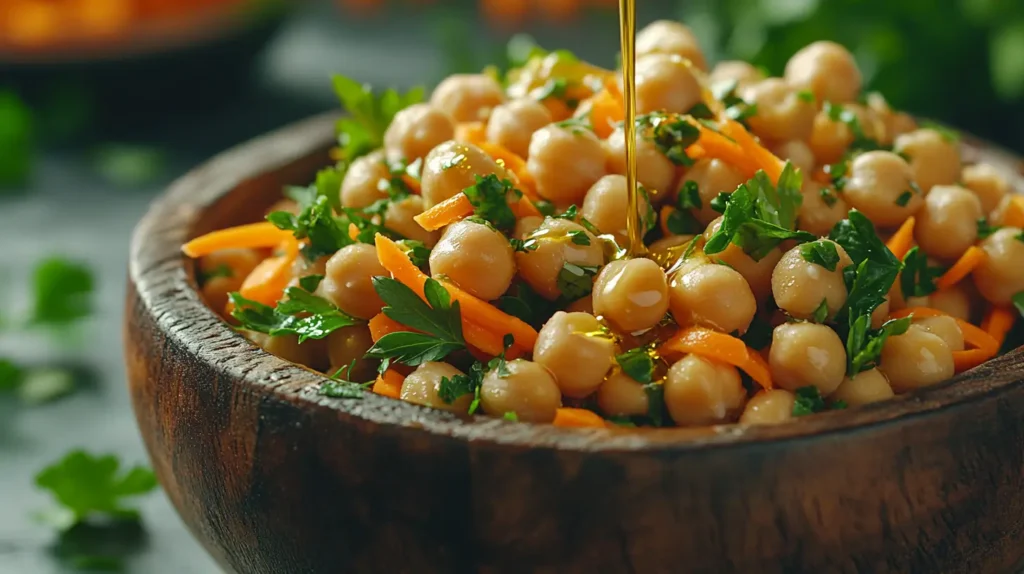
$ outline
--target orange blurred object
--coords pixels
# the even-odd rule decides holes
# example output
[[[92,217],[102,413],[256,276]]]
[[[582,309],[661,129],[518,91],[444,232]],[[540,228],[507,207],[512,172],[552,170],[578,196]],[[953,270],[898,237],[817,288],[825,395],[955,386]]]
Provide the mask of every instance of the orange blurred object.
[[[565,21],[570,20],[579,14],[581,4],[581,0],[534,0],[536,8],[541,15],[547,19],[555,21]]]
[[[529,5],[528,0],[480,0],[481,10],[484,16],[489,20],[497,24],[505,26],[514,26],[519,24],[526,20],[529,14]]]
[[[5,39],[11,43],[24,46],[38,46],[47,44],[59,36],[62,25],[61,9],[56,3],[46,0],[15,0],[6,2],[6,6],[0,9],[0,41]]]

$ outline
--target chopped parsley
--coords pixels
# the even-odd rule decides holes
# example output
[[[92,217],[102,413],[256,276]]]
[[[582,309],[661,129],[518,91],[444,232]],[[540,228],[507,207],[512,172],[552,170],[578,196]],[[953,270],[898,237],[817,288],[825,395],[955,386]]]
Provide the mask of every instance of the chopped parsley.
[[[819,195],[824,204],[828,207],[834,207],[838,200],[838,198],[834,191],[827,187],[824,187],[819,190]]]
[[[577,206],[574,204],[568,207],[563,213],[552,216],[555,219],[563,219],[578,223],[593,235],[600,235],[601,232],[595,225],[580,214]]]
[[[37,264],[33,272],[32,280],[33,302],[30,322],[37,325],[65,325],[84,318],[91,313],[93,304],[94,278],[91,269],[84,264],[59,257],[50,257]]]
[[[514,412],[506,412],[503,416],[504,420],[514,422],[518,422],[519,420],[518,415]]]
[[[563,300],[568,301],[574,301],[582,298],[592,293],[594,277],[600,269],[596,266],[582,266],[566,262],[557,277],[557,288],[561,292]]]
[[[429,258],[432,250],[426,246],[423,242],[415,240],[404,239],[397,242],[400,247],[406,252],[413,264],[422,269],[426,267],[429,263]]]
[[[465,348],[459,303],[453,302],[447,289],[434,279],[428,278],[424,287],[425,302],[410,288],[389,277],[379,276],[373,278],[373,286],[385,305],[382,311],[386,316],[403,325],[418,332],[401,331],[387,334],[375,343],[366,353],[366,357],[384,359],[386,363],[394,361],[411,366],[417,366],[428,361],[438,361],[455,351]]]
[[[700,132],[698,128],[686,120],[684,116],[656,112],[636,117],[636,124],[639,135],[652,142],[660,152],[676,165],[689,166],[695,162],[685,152],[686,148],[697,142]]]
[[[675,210],[671,211],[666,220],[666,226],[672,234],[679,235],[695,234],[702,231],[702,227],[692,212],[693,209],[700,209],[704,206],[699,193],[697,181],[687,180],[683,184],[679,191]]]
[[[815,103],[816,99],[814,93],[810,90],[802,90],[797,92],[797,97],[802,101],[809,103]]]
[[[557,309],[556,304],[549,301],[537,293],[525,283],[519,282],[514,285],[507,294],[499,298],[496,303],[497,307],[503,311],[520,319],[536,328],[540,328],[544,323]]]
[[[1012,298],[1012,302],[1015,307],[1022,316],[1024,316],[1024,291],[1015,294]]]
[[[921,122],[921,128],[930,129],[939,133],[942,139],[949,143],[959,143],[961,138],[959,132],[949,126],[930,120],[925,120]]]
[[[614,357],[624,373],[637,382],[644,384],[648,384],[652,382],[655,364],[652,356],[650,347],[645,346],[632,349]]]
[[[912,191],[906,190],[899,195],[895,201],[895,205],[902,207],[906,207],[914,195]]]
[[[567,91],[569,87],[569,81],[565,78],[549,78],[546,83],[531,94],[533,98],[539,101],[543,101],[549,99],[565,99]]]
[[[746,125],[746,119],[757,114],[757,107],[756,103],[748,103],[737,95],[738,82],[734,79],[729,79],[714,84],[711,88],[712,94],[714,98],[722,102],[725,107],[725,115],[731,119]]]
[[[18,387],[24,376],[24,369],[9,359],[4,358],[0,358],[0,391],[12,390]]]
[[[800,245],[800,252],[803,259],[808,262],[822,267],[830,271],[835,271],[840,259],[835,242],[819,240]]]
[[[883,145],[876,140],[867,136],[859,119],[856,113],[838,104],[830,102],[825,102],[823,110],[832,121],[842,123],[846,125],[853,137],[853,140],[849,147],[851,150],[862,151],[869,151],[873,150],[886,149]]]
[[[370,86],[341,75],[334,75],[333,80],[333,88],[347,114],[337,121],[336,128],[342,158],[348,161],[352,160],[382,146],[384,133],[397,113],[413,104],[423,101],[425,91],[421,86],[402,94],[392,89],[385,90],[382,94],[376,96]]]
[[[533,201],[534,205],[541,214],[546,217],[556,215],[556,210],[555,205],[546,200]]]
[[[233,271],[227,264],[221,264],[209,271],[200,273],[199,278],[200,282],[205,283],[213,279],[220,278],[231,278],[235,275]]]
[[[75,450],[67,454],[60,460],[45,468],[36,475],[35,482],[39,488],[49,491],[61,507],[39,515],[40,519],[63,531],[77,524],[96,518],[134,521],[140,517],[137,510],[124,504],[124,499],[148,493],[157,488],[157,481],[152,471],[142,466],[136,466],[124,472],[118,472],[122,464],[115,455],[96,456],[81,450]]]
[[[335,216],[333,207],[329,198],[324,195],[318,195],[310,204],[304,207],[298,215],[285,211],[276,211],[267,215],[266,219],[280,229],[293,232],[297,239],[308,239],[308,244],[303,247],[303,253],[307,260],[314,261],[320,257],[333,254],[342,248],[353,243],[349,235],[347,222]]]
[[[35,152],[33,117],[29,108],[13,91],[0,91],[0,163],[0,188],[21,185],[27,182],[32,171]]]
[[[727,192],[719,192],[709,203],[710,208],[719,214],[724,214],[730,198],[731,193]]]
[[[494,173],[483,177],[477,175],[475,184],[462,190],[473,206],[475,215],[489,222],[494,228],[504,231],[510,230],[515,226],[516,218],[508,202],[510,194],[520,194],[519,190],[515,190],[509,180],[500,180]]]
[[[567,130],[574,134],[578,135],[584,132],[593,132],[594,129],[589,117],[574,117],[555,123],[554,125]]]
[[[795,392],[795,400],[792,412],[793,416],[798,417],[805,416],[821,412],[828,409],[835,410],[839,410],[847,408],[846,402],[840,401],[836,401],[830,406],[826,404],[817,387],[813,386],[800,387]]]
[[[900,276],[900,288],[904,297],[921,297],[929,295],[938,290],[935,281],[945,272],[943,268],[929,265],[926,255],[920,251],[919,247],[915,246],[908,251],[903,260],[903,269]]]
[[[826,322],[829,317],[829,311],[827,303],[827,299],[823,299],[819,305],[814,312],[812,316],[812,321],[816,323],[822,324]]]
[[[567,235],[570,239],[572,243],[576,245],[587,246],[591,245],[590,239],[586,231],[582,230],[572,230],[567,233]]]
[[[324,382],[319,388],[317,392],[320,395],[332,398],[351,399],[362,399],[366,391],[373,385],[375,381],[371,381],[364,383],[357,383],[345,380],[330,380]]]
[[[239,322],[242,329],[263,333],[273,336],[296,335],[300,344],[308,339],[323,339],[338,329],[362,323],[362,321],[345,313],[328,300],[313,294],[301,287],[291,287],[285,290],[285,297],[274,308],[245,298],[238,293],[231,293],[230,298],[233,305],[232,316]],[[308,286],[313,282],[306,278]]]
[[[480,389],[487,372],[496,371],[498,377],[503,378],[509,376],[510,372],[507,366],[506,355],[508,349],[514,344],[514,337],[510,334],[506,334],[503,338],[503,350],[501,355],[492,359],[485,365],[476,361],[471,367],[468,374],[460,374],[449,378],[444,376],[440,381],[438,389],[438,397],[447,404],[451,404],[463,396],[473,394],[474,398],[468,409],[468,414],[474,414],[479,407],[480,399]]]
[[[759,314],[754,316],[746,332],[740,338],[750,347],[757,350],[761,350],[769,346],[772,341],[773,327],[769,321],[765,319],[762,315]]]
[[[984,240],[1003,227],[999,226],[991,225],[984,216],[977,220],[977,231],[978,239]]]
[[[648,419],[651,425],[657,427],[666,426],[670,420],[664,400],[664,387],[662,383],[658,382],[652,382],[643,386],[648,399]]]
[[[800,173],[787,161],[777,186],[773,186],[767,175],[762,170],[730,195],[724,212],[721,226],[708,240],[704,248],[705,254],[712,255],[723,252],[730,243],[737,245],[755,260],[760,260],[783,241],[791,239],[802,242],[813,241],[818,238],[807,232],[795,230],[796,213],[802,201]]]

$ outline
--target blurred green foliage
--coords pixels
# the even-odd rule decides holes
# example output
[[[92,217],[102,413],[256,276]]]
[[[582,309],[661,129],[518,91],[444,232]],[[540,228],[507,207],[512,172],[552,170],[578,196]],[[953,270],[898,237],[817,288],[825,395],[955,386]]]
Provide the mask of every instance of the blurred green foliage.
[[[781,74],[790,55],[814,40],[831,39],[848,47],[855,55],[863,71],[867,88],[881,91],[896,106],[923,116],[938,118],[974,134],[990,138],[1024,151],[1024,0],[682,0],[676,16],[692,27],[712,59],[739,58],[764,66],[774,74]]]

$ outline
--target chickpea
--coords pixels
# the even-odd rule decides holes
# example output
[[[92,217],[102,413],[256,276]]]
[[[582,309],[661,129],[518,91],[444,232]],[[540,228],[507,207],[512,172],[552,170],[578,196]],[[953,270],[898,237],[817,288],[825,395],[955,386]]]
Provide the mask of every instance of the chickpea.
[[[841,194],[812,180],[806,179],[803,184],[802,191],[803,200],[798,212],[798,228],[819,236],[826,236],[838,222],[844,219],[849,212],[849,207]]]
[[[424,362],[405,378],[400,391],[400,399],[416,404],[457,413],[467,413],[474,394],[466,394],[456,399],[450,404],[446,403],[439,394],[442,379],[446,378],[450,380],[454,377],[466,374],[448,363],[438,362]]]
[[[636,138],[636,165],[638,182],[646,188],[654,201],[657,202],[671,192],[676,179],[677,171],[675,164],[659,151],[653,142],[648,139],[638,130]],[[609,137],[606,142],[607,158],[606,168],[609,173],[622,175],[626,174],[625,143],[624,130],[618,127]]]
[[[881,328],[888,319],[890,312],[890,301],[888,295],[882,302],[872,313],[871,316],[871,327],[875,329]]]
[[[823,397],[835,391],[844,378],[847,365],[847,358],[844,343],[832,329],[824,325],[809,323],[784,323],[774,329],[768,360],[773,382],[779,387],[792,391],[809,386],[815,386]]]
[[[529,157],[527,161],[527,170],[534,176],[538,194],[558,205],[578,204],[582,201],[590,187],[604,175],[606,158],[604,149],[599,139],[590,130],[567,128],[552,124],[540,129],[533,134],[529,148]],[[565,160],[572,157],[572,161]]]
[[[484,377],[480,391],[481,406],[486,413],[499,417],[507,413],[515,413],[520,422],[549,423],[554,420],[557,408],[561,405],[561,394],[553,376],[547,369],[537,363],[521,359],[507,362],[508,375],[500,376],[497,369],[489,371]]]
[[[1004,227],[982,241],[980,245],[987,255],[982,262],[973,272],[974,283],[984,298],[996,305],[1009,305],[1013,296],[1024,290],[1024,242],[1018,237],[1022,232],[1020,228]]]
[[[199,276],[202,285],[201,291],[208,306],[219,313],[223,313],[226,308],[229,298],[229,293],[239,290],[244,280],[260,262],[260,257],[256,251],[251,249],[225,249],[210,254],[200,259],[198,265]]]
[[[662,261],[671,253],[680,257],[694,237],[693,235],[670,235],[655,241],[648,246],[649,252],[656,261]]]
[[[764,301],[772,293],[772,276],[775,268],[782,257],[782,251],[778,248],[774,248],[763,257],[756,261],[738,246],[730,243],[723,252],[711,256],[713,260],[722,262],[731,267],[745,278],[757,301]],[[710,239],[721,227],[722,216],[718,216],[707,228],[704,233],[704,240]]]
[[[433,247],[437,242],[440,236],[440,231],[425,231],[413,218],[424,211],[424,199],[418,195],[410,195],[404,198],[390,202],[384,214],[384,227],[408,239],[421,242],[428,247]]]
[[[245,331],[244,336],[268,353],[287,361],[321,371],[329,367],[323,341],[321,340],[309,339],[300,344],[296,335],[282,335],[272,336],[267,334],[250,331]]]
[[[857,156],[849,165],[847,180],[842,195],[850,206],[862,212],[877,225],[884,227],[900,225],[905,219],[918,211],[924,202],[922,195],[914,189],[913,170],[901,157],[893,153],[884,151],[871,151]],[[909,199],[904,193],[910,192]]]
[[[1006,219],[1008,213],[1015,203],[1022,201],[1020,196],[1014,193],[1010,193],[1002,198],[994,209],[988,215],[988,220],[990,224],[997,226],[1006,226],[1008,223]]]
[[[673,317],[677,323],[684,326],[693,324],[708,326],[727,333],[735,332],[745,333],[756,312],[756,301],[746,280],[736,271],[724,265],[705,263],[685,266],[678,271],[670,282],[670,307]]]
[[[916,121],[908,114],[894,111],[883,96],[877,92],[873,92],[867,95],[867,107],[878,119],[882,127],[876,139],[883,145],[890,146],[896,137],[917,129]]]
[[[544,218],[537,216],[527,216],[517,220],[516,224],[513,230],[513,236],[520,239],[524,239],[536,231],[544,222]]]
[[[651,54],[637,58],[635,70],[636,104],[638,113],[648,113],[658,111],[673,113],[685,113],[702,100],[701,87],[684,59],[678,55],[662,54]]]
[[[627,182],[625,176],[612,174],[604,176],[591,187],[583,201],[581,212],[584,217],[600,230],[602,234],[612,234],[620,245],[625,245],[628,239],[627,226],[627,220],[629,215]],[[646,198],[640,193],[639,209],[641,214],[649,213],[650,205]],[[642,218],[645,234],[647,229],[647,218]]]
[[[887,377],[894,392],[902,393],[941,382],[953,376],[954,372],[954,364],[951,350],[942,338],[928,331],[920,325],[913,325],[902,335],[889,337],[884,344],[878,369]]]
[[[651,54],[667,54],[676,55],[689,60],[693,65],[702,70],[707,70],[706,60],[695,35],[687,26],[679,22],[667,20],[658,20],[645,27],[636,34],[635,41],[635,53],[637,58]]]
[[[730,60],[728,61],[722,61],[715,65],[709,76],[709,81],[712,86],[724,82],[736,82],[737,88],[760,81],[764,78],[763,74],[758,68],[747,62],[738,60]]]
[[[970,283],[964,281],[949,288],[940,290],[933,293],[928,297],[928,302],[925,306],[936,309],[953,317],[967,321],[970,321],[972,316],[972,295],[969,290]]]
[[[748,401],[739,420],[741,424],[759,425],[764,424],[775,424],[784,422],[794,418],[792,413],[795,400],[795,395],[789,391],[782,389],[775,389],[759,392]]]
[[[514,252],[507,238],[500,232],[480,223],[464,220],[449,225],[429,256],[431,275],[435,277],[444,276],[455,285],[473,295],[484,300],[495,300],[508,290],[516,271]]]
[[[695,215],[699,222],[706,225],[721,215],[711,208],[711,201],[717,197],[719,193],[731,193],[748,180],[744,174],[731,165],[718,159],[708,158],[698,159],[689,169],[679,185],[679,191],[691,180],[697,184],[702,206]]]
[[[597,276],[593,291],[593,305],[596,313],[606,318],[620,331],[631,333],[651,328],[660,322],[668,311],[669,301],[667,279],[664,272],[654,261],[642,258],[614,261],[605,266]]]
[[[934,317],[926,317],[918,319],[914,319],[913,324],[919,325],[927,331],[941,338],[952,351],[962,351],[965,347],[963,334],[959,325],[954,317],[944,316],[936,316]]]
[[[454,137],[455,122],[447,113],[427,103],[420,103],[407,107],[396,114],[384,135],[384,148],[388,160],[392,162],[404,161],[411,162],[423,158],[436,146]]]
[[[353,161],[345,175],[340,190],[341,202],[344,207],[362,209],[367,207],[379,200],[388,198],[387,190],[380,185],[381,180],[389,180],[390,172],[384,158],[384,153],[381,149],[370,154],[358,158]]]
[[[877,369],[872,369],[859,373],[853,377],[846,377],[831,396],[834,401],[843,401],[851,407],[859,406],[889,399],[893,397],[894,393],[888,381],[883,373]]]
[[[740,95],[744,100],[757,107],[757,113],[749,118],[748,122],[754,133],[765,139],[778,141],[806,139],[810,135],[817,110],[816,105],[803,99],[794,88],[781,78],[769,78],[741,89]]]
[[[374,246],[366,244],[353,244],[343,248],[330,257],[326,266],[326,273],[317,290],[317,294],[337,305],[344,312],[354,317],[368,319],[379,313],[384,304],[373,288],[372,276],[389,276],[388,271],[379,263]]]
[[[810,177],[816,163],[814,155],[807,143],[801,140],[789,140],[772,147],[773,153],[782,159],[790,161],[794,167],[800,170],[804,175],[804,184],[811,182]]]
[[[840,308],[846,303],[847,291],[843,276],[843,269],[853,263],[841,246],[826,239],[820,239],[821,243],[833,243],[841,260],[832,271],[818,264],[807,261],[802,254],[802,246],[795,247],[784,254],[772,274],[772,292],[778,306],[794,318],[807,320],[812,318],[824,300],[828,309],[828,317],[833,317]]]
[[[680,426],[697,426],[728,422],[735,419],[743,407],[746,395],[739,373],[735,368],[729,365],[690,354],[673,364],[669,369],[664,385],[664,402],[674,422]]]
[[[429,103],[436,108],[446,113],[458,122],[483,121],[487,119],[492,109],[504,102],[505,97],[501,87],[494,78],[483,74],[455,74],[443,80],[435,89]]]
[[[951,185],[957,182],[961,173],[961,164],[959,147],[955,141],[950,141],[936,130],[924,128],[902,135],[895,139],[894,150],[909,157],[915,180],[923,192],[928,193],[935,185]]]
[[[550,300],[555,300],[562,294],[558,286],[558,277],[566,263],[587,267],[601,266],[604,262],[604,253],[598,240],[580,225],[563,219],[548,219],[530,236],[537,240],[537,248],[531,251],[515,253],[515,260],[521,277],[540,295]],[[570,232],[583,232],[589,240],[589,245],[580,245],[572,241]]]
[[[437,146],[427,155],[422,169],[421,190],[425,210],[461,192],[466,188],[475,184],[477,176],[483,176],[494,174],[503,179],[508,177],[506,170],[485,152],[475,145],[467,143],[448,141]]]
[[[820,41],[809,44],[795,53],[785,65],[785,81],[800,90],[806,89],[812,91],[819,102],[829,101],[839,103],[854,101],[860,92],[862,84],[861,73],[852,55],[845,47],[830,41]]]
[[[496,107],[492,112],[487,127],[487,141],[498,143],[523,158],[527,158],[529,154],[529,147],[533,133],[553,122],[552,114],[546,106],[532,98],[519,98],[505,103]]]
[[[333,374],[343,368],[342,377],[348,381],[361,382],[374,379],[376,368],[375,362],[363,357],[373,344],[369,329],[364,325],[354,325],[336,330],[326,338],[326,350],[330,366],[328,373]]]
[[[915,228],[915,239],[925,253],[931,256],[948,261],[955,260],[977,241],[977,220],[982,217],[982,206],[978,197],[966,189],[956,186],[937,185],[933,187],[925,198],[923,207],[917,214],[917,222]]]
[[[597,403],[603,413],[610,416],[625,416],[646,415],[649,411],[649,398],[643,385],[630,377],[620,370],[616,369],[605,380],[597,390]]]
[[[593,315],[582,313],[568,313],[560,311],[554,314],[539,331],[537,341],[533,350],[533,358],[535,362],[547,368],[555,377],[556,382],[563,395],[575,398],[582,398],[592,393],[601,385],[613,363],[615,348],[612,339],[597,335],[603,327]]]
[[[1005,174],[998,168],[990,164],[982,163],[964,167],[961,175],[964,186],[974,193],[980,200],[983,212],[987,214],[992,212],[999,205],[1001,201],[1011,190]]]
[[[832,118],[827,111],[823,110],[818,112],[813,123],[808,144],[819,164],[830,164],[839,161],[852,143],[854,139],[854,134],[845,122]],[[856,104],[847,104],[842,107],[856,116],[866,137],[873,138],[879,135],[872,129],[875,124],[864,107]]]

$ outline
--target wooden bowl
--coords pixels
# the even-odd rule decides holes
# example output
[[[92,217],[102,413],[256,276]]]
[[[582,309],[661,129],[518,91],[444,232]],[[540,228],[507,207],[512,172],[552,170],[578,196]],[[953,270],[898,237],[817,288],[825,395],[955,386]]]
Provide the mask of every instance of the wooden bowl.
[[[217,228],[258,219],[285,184],[305,184],[327,160],[334,117],[311,119],[222,154],[177,182],[138,225],[132,241],[125,328],[126,359],[135,413],[158,477],[183,518],[213,556],[229,571],[248,573],[569,573],[791,573],[795,572],[996,573],[1016,571],[1024,556],[1024,355],[1020,349],[945,383],[886,402],[775,426],[633,431],[559,428],[479,417],[468,419],[371,394],[360,400],[327,399],[314,392],[325,377],[267,354],[234,333],[197,296],[194,267],[178,250],[187,239]],[[1017,161],[988,147],[976,152],[999,164]]]

